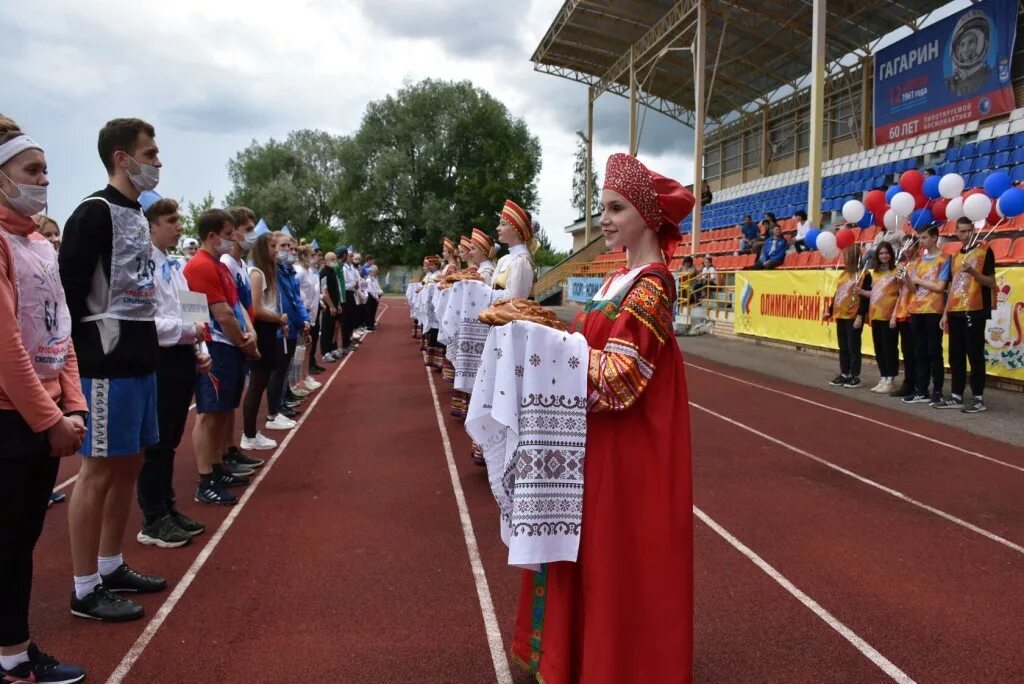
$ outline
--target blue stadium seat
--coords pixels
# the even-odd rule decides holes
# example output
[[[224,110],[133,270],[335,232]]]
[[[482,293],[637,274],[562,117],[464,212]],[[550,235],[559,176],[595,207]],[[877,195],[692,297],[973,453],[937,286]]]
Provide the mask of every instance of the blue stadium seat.
[[[1024,182],[1024,164],[1013,167],[1011,174],[1011,179],[1015,182]]]
[[[1011,146],[1013,148],[1024,147],[1024,132],[1019,132],[1012,135]]]
[[[991,155],[986,154],[978,156],[974,161],[973,168],[976,170],[983,170],[991,168]]]
[[[1013,150],[1011,158],[1012,163],[1017,164],[1024,163],[1024,146],[1017,148]]]
[[[1012,136],[1008,135],[997,137],[993,142],[993,151],[998,152],[1010,149],[1012,145]]]
[[[961,148],[961,152],[960,159],[965,159],[972,158],[977,156],[977,143],[971,143],[964,144]]]
[[[938,175],[942,176],[946,174],[955,172],[957,167],[957,162],[946,162],[939,167],[937,171]]]
[[[956,172],[961,175],[969,173],[973,168],[973,159],[967,158],[969,159],[963,159],[957,163]]]
[[[961,158],[962,151],[960,147],[949,147],[946,151],[945,162],[952,162],[959,161]]]
[[[1009,151],[1004,150],[993,155],[991,162],[992,166],[997,168],[1010,164],[1011,154]]]
[[[977,152],[979,156],[983,155],[987,155],[991,153],[993,148],[993,139],[985,139],[987,140],[980,141],[977,146]]]

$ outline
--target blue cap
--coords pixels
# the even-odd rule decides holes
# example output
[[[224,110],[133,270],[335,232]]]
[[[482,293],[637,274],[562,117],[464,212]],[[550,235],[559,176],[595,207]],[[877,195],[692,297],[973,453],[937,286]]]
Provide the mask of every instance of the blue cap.
[[[315,250],[321,249],[320,248],[318,242],[315,238],[310,244],[310,247]]]
[[[139,196],[138,201],[142,208],[142,211],[145,212],[157,201],[162,197],[154,191],[150,190],[142,191]]]
[[[281,232],[287,236],[287,237],[292,238],[293,236],[288,226],[286,225],[281,228]]]
[[[256,225],[254,229],[253,233],[257,236],[270,232],[269,228],[263,218],[261,218]]]

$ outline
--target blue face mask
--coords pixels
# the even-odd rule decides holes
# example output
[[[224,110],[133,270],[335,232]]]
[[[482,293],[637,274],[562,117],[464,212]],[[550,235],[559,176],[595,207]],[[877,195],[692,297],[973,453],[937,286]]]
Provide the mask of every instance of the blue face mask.
[[[289,263],[290,252],[286,251],[282,250],[283,251],[277,251],[276,258],[277,262],[281,264],[285,264]]]

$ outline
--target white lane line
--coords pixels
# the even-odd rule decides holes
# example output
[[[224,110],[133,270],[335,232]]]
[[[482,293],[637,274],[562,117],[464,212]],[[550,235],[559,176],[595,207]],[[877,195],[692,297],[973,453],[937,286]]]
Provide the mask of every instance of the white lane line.
[[[1024,556],[1024,547],[994,533],[979,527],[963,519],[924,503],[905,494],[840,466],[783,441],[751,428],[739,422],[693,402],[689,402],[691,406],[751,433],[765,440],[773,443],[840,473],[881,491],[900,500],[933,514],[979,535],[1004,546]]]
[[[697,506],[693,506],[693,512],[704,523],[787,591],[857,649],[861,653],[893,680],[902,684],[914,684],[914,680],[863,639],[790,581],[771,565],[726,530]]]
[[[850,411],[823,404],[800,396],[766,386],[721,372],[687,361],[685,365],[696,369],[799,401],[855,418],[923,440],[935,445],[940,446],[1020,472],[1024,472],[1024,466],[1017,465],[934,438]]]
[[[453,491],[456,501],[473,576],[479,601],[497,682],[501,684],[509,684],[513,681],[504,648],[501,632],[493,605],[490,591],[475,535],[455,461],[449,435],[443,418],[431,367],[425,367],[441,438],[443,444]]]
[[[54,491],[59,491],[69,486],[75,482],[78,477],[77,473],[70,478],[54,487]]]
[[[352,356],[348,354],[340,363],[300,418],[296,427],[290,431],[240,498],[238,503],[232,507],[230,512],[200,552],[186,572],[107,680],[107,684],[120,684],[129,673],[204,566],[228,531],[292,440],[302,427],[330,386]],[[377,322],[387,309],[386,305],[376,318]]]

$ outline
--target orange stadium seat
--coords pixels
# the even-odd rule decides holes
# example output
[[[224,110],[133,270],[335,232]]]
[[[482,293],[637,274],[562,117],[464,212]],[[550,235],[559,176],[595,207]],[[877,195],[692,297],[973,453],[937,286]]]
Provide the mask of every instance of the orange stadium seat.
[[[1013,263],[1010,259],[1010,253],[1013,241],[1009,238],[998,238],[990,241],[989,246],[997,264],[1008,263]]]
[[[943,254],[947,256],[951,256],[959,252],[962,247],[962,243],[958,241],[951,241],[943,245],[941,250]]]
[[[806,251],[797,254],[793,267],[801,269],[807,268],[812,252]]]
[[[785,256],[782,264],[780,268],[785,269],[790,269],[796,267],[796,261],[799,253],[792,252],[788,252]]]
[[[873,242],[878,233],[878,228],[874,226],[861,230],[857,241],[863,243],[869,242]]]
[[[1024,263],[1024,236],[1015,239],[1009,254],[1010,263],[1020,264]]]

